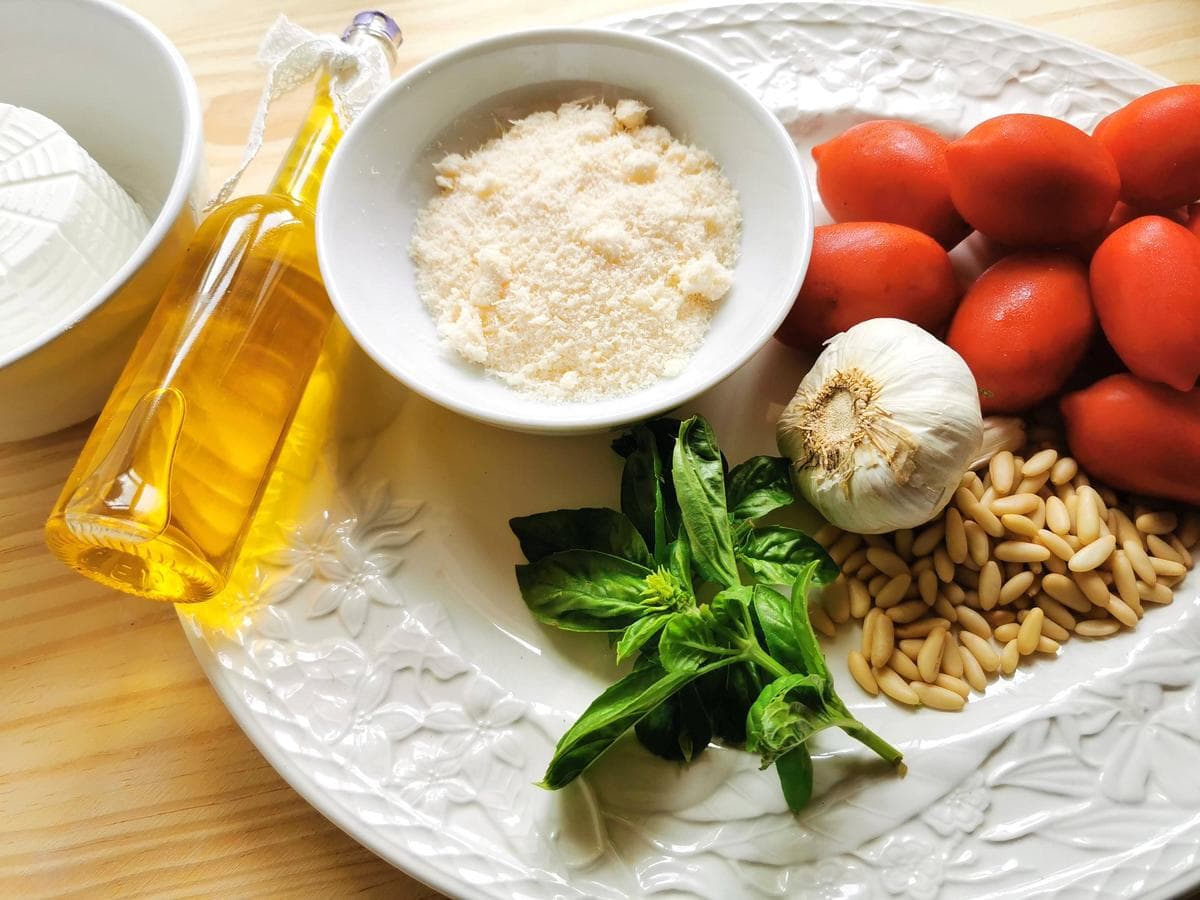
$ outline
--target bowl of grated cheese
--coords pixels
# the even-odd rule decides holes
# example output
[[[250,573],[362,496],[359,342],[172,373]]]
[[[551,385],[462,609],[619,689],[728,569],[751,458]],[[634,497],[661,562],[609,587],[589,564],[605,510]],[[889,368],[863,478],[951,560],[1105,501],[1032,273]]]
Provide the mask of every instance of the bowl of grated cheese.
[[[794,143],[774,115],[731,77],[693,54],[657,39],[597,29],[570,28],[519,32],[481,41],[431,59],[395,82],[356,121],[331,159],[317,206],[317,246],[322,275],[337,311],[358,342],[382,368],[415,391],[466,416],[520,431],[554,433],[598,431],[653,416],[685,404],[741,367],[768,341],[791,307],[807,267],[813,234],[812,202]]]

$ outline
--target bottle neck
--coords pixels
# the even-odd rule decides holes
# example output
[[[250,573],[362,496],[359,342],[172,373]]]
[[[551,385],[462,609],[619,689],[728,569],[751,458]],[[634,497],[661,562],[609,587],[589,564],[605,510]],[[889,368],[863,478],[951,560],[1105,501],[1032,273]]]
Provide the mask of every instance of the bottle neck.
[[[344,133],[330,94],[329,75],[324,75],[321,79],[313,102],[270,186],[269,193],[286,196],[314,209],[321,181],[333,151]]]

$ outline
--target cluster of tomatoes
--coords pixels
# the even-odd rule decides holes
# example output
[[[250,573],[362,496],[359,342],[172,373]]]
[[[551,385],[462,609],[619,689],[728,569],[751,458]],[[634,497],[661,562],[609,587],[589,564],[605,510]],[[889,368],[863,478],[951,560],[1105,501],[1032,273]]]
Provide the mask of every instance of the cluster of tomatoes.
[[[1091,135],[1055,118],[1028,114],[1002,115],[984,122],[953,142],[915,123],[868,121],[813,149],[820,197],[837,224],[817,227],[810,269],[796,303],[777,336],[789,345],[814,352],[830,337],[868,318],[893,317],[911,321],[939,336],[961,355],[975,375],[984,413],[1020,413],[1058,397],[1072,452],[1094,475],[1129,490],[1200,504],[1200,222],[1200,89],[1200,85],[1180,85],[1147,94],[1101,120]],[[975,230],[997,260],[963,291],[947,253]]]

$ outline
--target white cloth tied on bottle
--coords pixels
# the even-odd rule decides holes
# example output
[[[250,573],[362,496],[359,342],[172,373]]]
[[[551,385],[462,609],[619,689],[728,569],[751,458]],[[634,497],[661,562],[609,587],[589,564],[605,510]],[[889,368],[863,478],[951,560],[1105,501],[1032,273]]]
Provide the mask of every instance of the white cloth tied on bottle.
[[[262,147],[269,107],[275,99],[312,80],[325,68],[330,74],[330,91],[335,110],[344,128],[349,126],[370,100],[388,84],[391,78],[391,60],[381,41],[369,40],[352,44],[332,34],[316,34],[292,22],[281,14],[271,26],[260,45],[257,57],[259,64],[267,68],[267,79],[253,120],[244,154],[236,170],[221,186],[210,202],[209,209],[227,201],[232,195],[240,179]]]

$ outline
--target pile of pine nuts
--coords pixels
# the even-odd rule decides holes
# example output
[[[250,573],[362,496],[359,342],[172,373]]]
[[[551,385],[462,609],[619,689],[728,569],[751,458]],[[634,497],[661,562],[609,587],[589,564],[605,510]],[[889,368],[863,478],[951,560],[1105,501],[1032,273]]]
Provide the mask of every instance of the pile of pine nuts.
[[[829,637],[836,636],[837,626],[853,619],[863,621],[862,648],[849,653],[849,672],[870,695],[884,694],[903,704],[953,711],[963,709],[972,691],[984,692],[991,676],[1009,675],[1034,654],[1055,655],[1072,635],[1097,639],[1137,625],[1148,604],[1171,604],[1173,589],[1192,567],[1200,539],[1200,512],[1178,513],[1147,502],[1125,500],[1105,487],[1092,484],[1073,459],[1060,453],[1052,431],[1032,433],[1025,457],[1004,450],[992,457],[982,475],[968,471],[945,512],[923,528],[880,535],[857,535],[826,525],[815,536],[843,573],[824,590],[823,603],[810,608],[814,628]]]

